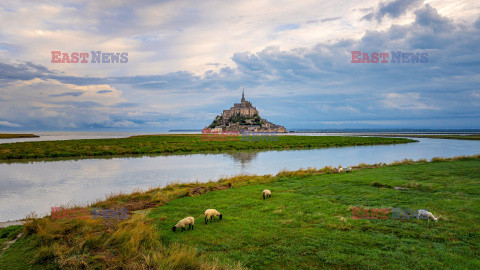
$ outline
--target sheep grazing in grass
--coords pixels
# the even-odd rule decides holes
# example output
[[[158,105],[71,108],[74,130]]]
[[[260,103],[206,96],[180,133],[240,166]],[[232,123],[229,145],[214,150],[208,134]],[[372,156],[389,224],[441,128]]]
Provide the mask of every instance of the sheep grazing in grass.
[[[269,190],[263,190],[263,199],[265,199],[271,197],[271,191]]]
[[[426,210],[422,209],[418,210],[418,212],[417,219],[421,219],[419,218],[425,219],[423,218],[427,219],[431,219],[430,218],[434,220],[436,223],[438,220],[438,218],[437,218],[430,212]]]
[[[205,218],[205,224],[207,224],[208,220],[212,221],[215,216],[219,216],[220,221],[222,218],[222,214],[217,211],[218,210],[212,209],[207,209],[204,214]]]
[[[177,228],[182,228],[182,231],[186,231],[185,230],[186,225],[188,225],[188,231],[191,227],[192,231],[194,227],[194,218],[192,217],[188,217],[181,220],[172,228],[173,232],[175,232]]]
[[[343,167],[341,166],[339,166],[338,171],[338,173],[340,173],[344,171]]]

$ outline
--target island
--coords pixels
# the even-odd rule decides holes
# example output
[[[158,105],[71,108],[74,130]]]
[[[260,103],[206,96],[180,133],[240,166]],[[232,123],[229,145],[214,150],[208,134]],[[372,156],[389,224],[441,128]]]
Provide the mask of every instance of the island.
[[[257,109],[250,102],[245,100],[244,91],[242,91],[241,103],[236,103],[228,110],[224,110],[222,114],[217,116],[209,126],[204,128],[203,132],[207,131],[217,133],[231,132],[246,133],[250,132],[261,133],[287,133],[286,127],[274,124],[260,117]]]

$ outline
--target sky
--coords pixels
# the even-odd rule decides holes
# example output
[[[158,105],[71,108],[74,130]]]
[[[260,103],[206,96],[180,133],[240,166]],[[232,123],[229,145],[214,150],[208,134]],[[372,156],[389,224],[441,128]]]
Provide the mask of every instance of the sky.
[[[475,0],[447,1],[396,0],[392,1],[247,0],[243,1],[20,1],[1,0],[0,6],[0,131],[34,130],[65,131],[167,131],[171,129],[200,129],[210,124],[215,116],[239,102],[244,88],[246,98],[258,109],[261,117],[292,130],[301,129],[407,128],[412,129],[480,129],[480,2]],[[128,53],[126,63],[92,63],[92,51],[108,54]],[[73,53],[90,53],[86,63],[54,63],[51,51],[66,53],[70,59]],[[368,63],[376,53],[389,53],[385,63]],[[360,51],[360,58],[366,63],[352,63],[353,51]],[[413,64],[411,54],[427,56]]]

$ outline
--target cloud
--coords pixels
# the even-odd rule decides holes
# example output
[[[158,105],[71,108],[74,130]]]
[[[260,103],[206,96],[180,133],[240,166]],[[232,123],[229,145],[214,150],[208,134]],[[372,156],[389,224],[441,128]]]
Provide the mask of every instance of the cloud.
[[[428,4],[420,10],[415,11],[416,18],[415,20],[416,24],[426,27],[429,27],[436,32],[441,31],[446,31],[451,30],[454,28],[451,22],[448,18],[443,17],[438,14],[437,10]]]
[[[365,27],[353,26],[366,10],[355,13],[357,17],[339,12],[332,5],[325,4],[324,9],[332,10],[331,15],[324,13],[314,14],[304,2],[293,8],[270,6],[271,12],[263,15],[257,9],[264,6],[263,2],[254,1],[247,4],[232,4],[243,13],[229,7],[220,14],[212,12],[203,6],[179,7],[182,3],[166,1],[153,8],[150,3],[142,2],[130,12],[123,9],[121,3],[86,3],[84,8],[93,14],[90,18],[86,13],[78,14],[92,30],[91,34],[62,16],[81,8],[74,5],[68,12],[60,6],[50,7],[40,15],[56,14],[55,24],[66,19],[66,25],[56,32],[45,25],[44,19],[26,17],[24,28],[14,25],[26,36],[57,36],[60,45],[77,44],[76,36],[82,40],[92,37],[91,43],[99,47],[87,49],[120,48],[135,48],[127,65],[63,65],[33,61],[26,56],[21,60],[0,60],[0,119],[31,129],[91,129],[125,129],[176,128],[180,127],[201,128],[238,99],[244,87],[248,97],[267,119],[289,127],[308,127],[316,123],[341,123],[345,125],[371,125],[389,123],[403,125],[433,125],[433,118],[436,125],[472,127],[473,123],[480,123],[477,90],[480,83],[480,20],[454,20],[438,10],[433,3],[418,7],[418,1],[380,3],[372,14],[381,18],[381,25],[375,20],[365,23]],[[428,53],[428,64],[350,64],[353,49],[371,53],[398,51]],[[118,30],[109,31],[123,15],[132,19],[132,26],[122,25],[126,40]],[[176,14],[192,14],[191,18],[182,22],[170,14],[163,14],[158,7],[164,7]],[[23,39],[2,29],[0,35],[8,34],[7,43],[14,44]],[[111,7],[112,13],[104,19],[97,17],[104,13],[97,10]],[[210,20],[218,22],[206,36],[204,27],[211,26]],[[59,37],[76,33],[68,43]],[[329,28],[324,31],[321,22],[329,22]],[[298,18],[325,18],[307,21]],[[353,10],[350,3],[343,9]],[[409,20],[403,20],[407,11]],[[97,42],[100,38],[108,43]]]
[[[22,125],[16,123],[12,123],[7,121],[0,121],[0,126],[13,127],[21,127]]]
[[[6,81],[17,80],[31,80],[35,78],[41,78],[45,77],[45,67],[38,65],[34,65],[28,62],[24,63],[20,63],[16,65],[7,63],[0,62],[0,80]]]
[[[320,20],[322,23],[325,22],[333,21],[343,18],[341,17],[333,17],[329,18],[325,18]]]
[[[343,17],[328,17],[330,18],[325,18],[318,20],[309,20],[304,23],[309,24],[315,24],[319,22],[323,23],[326,22],[335,21],[340,19]]]
[[[97,91],[97,93],[102,94],[106,93],[110,93],[114,91],[108,90],[99,90],[101,91]]]
[[[362,17],[363,20],[371,20],[375,18],[379,23],[383,18],[388,17],[393,18],[397,18],[405,14],[409,10],[418,6],[424,1],[422,0],[396,0],[389,2],[381,2],[378,6],[377,10],[369,13]]]
[[[405,93],[401,94],[397,93],[390,93],[386,95],[386,98],[382,102],[384,103],[385,107],[390,108],[404,110],[439,110],[433,106],[429,105],[422,101],[422,99],[419,93]]]
[[[72,96],[76,97],[84,94],[84,92],[64,92],[66,93],[56,94],[49,95],[49,97],[57,97],[68,96]]]
[[[275,28],[275,31],[278,32],[283,31],[294,30],[300,28],[300,26],[296,24],[283,24],[285,25],[281,25]]]

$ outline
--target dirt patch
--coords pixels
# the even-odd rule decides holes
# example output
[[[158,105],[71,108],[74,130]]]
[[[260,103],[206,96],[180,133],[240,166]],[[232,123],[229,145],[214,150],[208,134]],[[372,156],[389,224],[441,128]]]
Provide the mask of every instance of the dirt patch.
[[[207,187],[203,186],[198,186],[200,187],[196,187],[190,190],[189,193],[190,196],[195,195],[201,195],[206,193],[207,191]]]
[[[379,183],[380,182],[372,182],[370,185],[374,187],[381,188],[394,188],[391,185]]]
[[[206,187],[208,186],[201,186],[195,187],[189,190],[189,194],[190,196],[197,195],[201,195],[206,193],[209,191],[225,190],[231,188],[233,184],[229,183],[228,184],[216,186]]]
[[[121,205],[121,207],[126,208],[129,212],[130,213],[134,211],[146,209],[155,207],[156,205],[156,203],[151,201],[145,200],[141,200],[143,201],[135,201],[126,203]]]
[[[12,240],[4,243],[7,245],[2,249],[2,252],[5,251],[14,243],[22,236],[22,233],[19,233],[16,237],[16,238]]]

